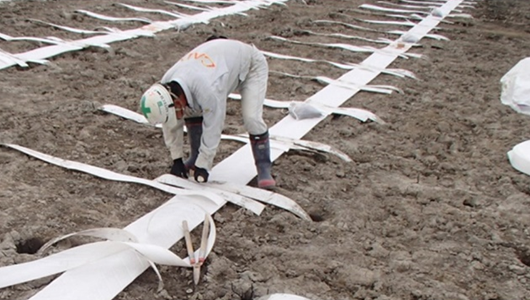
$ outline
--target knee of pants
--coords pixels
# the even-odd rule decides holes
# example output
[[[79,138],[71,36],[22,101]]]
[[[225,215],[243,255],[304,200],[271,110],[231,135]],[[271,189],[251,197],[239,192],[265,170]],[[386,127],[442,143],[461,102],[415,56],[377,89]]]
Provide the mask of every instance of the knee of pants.
[[[264,120],[257,120],[250,118],[244,118],[244,123],[246,130],[251,134],[256,135],[263,134],[266,130],[267,132],[267,125],[262,121]]]

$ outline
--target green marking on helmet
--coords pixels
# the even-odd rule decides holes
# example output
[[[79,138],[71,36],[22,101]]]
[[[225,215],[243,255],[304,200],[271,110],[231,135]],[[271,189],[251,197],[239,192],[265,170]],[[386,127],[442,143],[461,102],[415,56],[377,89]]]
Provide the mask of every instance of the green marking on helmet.
[[[141,110],[143,114],[146,118],[148,118],[147,116],[150,112],[151,114],[151,108],[150,108],[145,105],[146,103],[147,98],[144,96],[142,96],[141,101]]]

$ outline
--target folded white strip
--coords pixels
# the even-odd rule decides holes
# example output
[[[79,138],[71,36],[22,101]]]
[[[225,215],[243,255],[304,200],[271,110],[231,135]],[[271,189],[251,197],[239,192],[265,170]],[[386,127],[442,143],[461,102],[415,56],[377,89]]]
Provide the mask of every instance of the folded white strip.
[[[430,14],[430,12],[428,12],[420,10],[397,9],[392,8],[388,8],[380,6],[369,4],[363,4],[358,7],[365,9],[379,11],[395,13],[408,13],[413,14],[411,13],[422,14]]]
[[[343,152],[328,145],[316,142],[301,140],[287,139],[282,137],[280,142],[280,138],[275,136],[269,136],[271,143],[270,147],[281,151],[286,152],[290,150],[305,151],[305,152],[318,153],[324,152],[325,153],[332,154],[343,160],[347,162],[352,162],[351,158]],[[237,141],[243,143],[249,143],[248,135],[240,135],[236,136],[232,135],[222,135],[222,139]]]
[[[28,65],[25,61],[21,60],[17,57],[1,49],[0,50],[0,63],[12,65],[17,65],[21,67],[28,67]]]
[[[442,35],[436,34],[427,34],[424,36],[432,39],[439,40],[449,41],[450,40],[446,37]],[[387,31],[387,33],[392,34],[400,35],[400,36],[404,35],[408,33],[407,31],[399,30],[389,30],[391,31]]]
[[[31,21],[41,24],[49,26],[66,31],[80,34],[91,35],[108,35],[123,36],[133,38],[140,36],[153,37],[155,36],[153,32],[149,31],[139,31],[135,30],[129,32],[120,30],[120,29],[108,27],[101,27],[98,29],[102,29],[105,31],[99,30],[88,30],[59,25],[52,23],[50,23],[35,19],[31,19]],[[75,40],[71,43],[77,43],[83,45],[90,45],[88,44],[84,44],[78,40]],[[80,10],[78,12],[88,13],[89,12]],[[126,19],[128,18],[121,18]]]
[[[441,4],[435,5],[410,5],[394,3],[389,2],[385,1],[378,1],[378,3],[389,5],[406,9],[424,9],[429,10],[425,13],[430,13],[434,10],[439,8]],[[452,12],[458,13],[462,13],[462,10],[458,9],[456,9]]]
[[[61,45],[72,46],[77,46],[81,49],[89,47],[98,47],[106,49],[111,49],[110,45],[106,44],[98,44],[94,43],[92,44],[88,44],[81,42],[73,40],[65,40],[55,37],[47,37],[50,41],[55,42],[55,44]]]
[[[407,5],[399,4],[383,1],[378,1],[378,3],[386,4],[387,5],[394,6],[407,9],[428,9],[427,13],[432,13],[437,9],[439,8],[439,5]],[[445,16],[448,17],[472,18],[472,16],[468,14],[464,14],[462,10],[458,10],[456,9],[452,11],[455,12]],[[443,23],[448,23],[447,21],[443,21]],[[418,15],[414,14],[412,14],[416,16]]]
[[[349,116],[357,119],[363,122],[370,120],[379,123],[384,124],[385,122],[380,118],[378,116],[367,110],[357,108],[337,107],[333,107],[321,104],[322,103],[311,103],[311,101],[306,101],[317,108],[326,115],[333,114],[337,114]],[[265,99],[265,105],[269,107],[276,108],[288,109],[291,103],[304,103],[300,101],[281,101],[277,100]],[[229,94],[229,98],[236,100],[241,100],[241,95],[233,93]],[[294,143],[301,142],[306,142],[301,140],[294,141],[293,139]]]
[[[194,179],[185,179],[174,176],[174,175],[167,174],[161,176],[166,176],[166,182],[156,179],[155,181],[177,187],[190,190],[206,191],[217,194],[229,202],[234,203],[253,203],[252,210],[258,215],[263,211],[264,205],[256,203],[253,198],[244,196],[239,194],[213,188],[206,187],[194,181]]]
[[[429,6],[423,5],[411,5],[395,3],[390,2],[386,1],[377,1],[377,3],[398,7],[406,9],[418,9],[432,10],[433,8],[437,8],[441,5],[433,5]]]
[[[107,112],[121,117],[126,119],[131,120],[143,125],[152,126],[143,115],[135,112],[131,110],[115,105],[110,104],[106,104],[101,106],[97,109]],[[159,128],[163,128],[161,124],[158,124],[153,127]],[[184,129],[186,130],[185,126]]]
[[[107,242],[92,243],[69,249],[31,263],[47,261],[48,265],[43,265],[51,270],[60,269],[62,263],[70,263],[68,270],[40,292],[35,295],[30,299],[111,299],[122,289],[117,289],[116,284],[127,284],[148,268],[151,262],[184,267],[191,267],[189,263],[189,257],[183,260],[177,259],[175,255],[165,250],[184,236],[179,220],[187,220],[191,230],[199,225],[207,214],[210,221],[210,230],[207,247],[207,254],[211,253],[216,237],[216,231],[213,220],[210,215],[216,210],[218,205],[202,197],[177,196],[155,210],[147,214],[123,229],[135,234],[139,243],[128,244]],[[85,288],[99,281],[96,289]],[[60,294],[49,286],[59,285]],[[63,255],[63,258],[48,259],[55,255]],[[32,270],[31,274],[37,274],[39,270]],[[102,256],[96,259],[86,259],[95,256]],[[71,267],[76,264],[80,265],[76,267]],[[78,275],[85,272],[89,273],[82,275]],[[137,251],[143,251],[142,255]]]
[[[436,7],[438,7],[444,3],[440,2],[422,1],[404,0],[399,0],[404,3],[408,3],[418,5],[425,5],[430,6],[428,5],[433,5]],[[467,3],[467,5],[464,1],[462,5],[461,3],[458,7],[465,8],[475,8],[474,4],[472,3]]]
[[[117,254],[130,249],[127,245],[117,242],[97,242],[80,246],[60,252],[38,260],[24,263],[7,266],[0,268],[0,288],[2,288],[41,278],[63,272],[93,262],[95,262],[103,258]]]
[[[438,2],[434,1],[425,1],[407,0],[400,0],[400,2],[413,4],[416,5],[425,5],[423,6],[433,5],[437,7],[441,6],[443,3]]]
[[[67,238],[74,236],[85,236],[96,237],[112,241],[125,242],[133,242],[137,243],[137,240],[135,236],[125,230],[116,228],[95,228],[77,232],[71,233],[51,240],[41,247],[37,253],[37,255],[43,256],[42,255],[49,247],[58,242]],[[158,269],[152,260],[149,260],[149,263],[159,279],[159,286],[158,290],[161,290],[163,287],[163,280],[161,275]],[[35,269],[39,270],[44,269],[38,266],[43,262],[34,261],[31,269]]]
[[[446,0],[426,0],[428,1],[420,0],[413,0],[415,1],[409,0],[409,2],[419,2],[433,2],[438,5],[442,5],[444,4]],[[469,5],[473,6],[477,5],[477,1],[468,0],[468,1],[465,0],[461,2],[455,9],[462,6],[463,5]]]
[[[14,37],[4,34],[0,33],[0,39],[7,41],[24,41],[41,43],[59,45],[70,44],[65,46],[67,46],[72,45],[70,46],[78,47],[78,49],[82,49],[89,45],[77,45],[74,43],[67,41],[54,37],[45,38],[31,37]],[[106,45],[107,48],[111,46]]]
[[[264,101],[264,105],[268,107],[274,108],[278,108],[287,109],[289,106],[291,101],[284,100],[286,101],[279,100],[265,99]],[[230,93],[228,97],[229,98],[235,100],[241,100],[241,95],[239,94],[234,93]]]
[[[416,25],[417,23],[410,21],[392,21],[376,20],[360,19],[360,21],[372,24],[393,25],[403,26],[412,27]]]
[[[14,55],[7,52],[1,49],[0,50],[0,64],[3,63],[14,65],[17,65],[21,67],[26,67],[30,66],[26,63],[30,62],[40,64],[47,64],[48,62],[47,60],[35,59],[25,59],[21,57],[18,55]]]
[[[141,18],[133,17],[135,18],[127,17],[114,17],[96,13],[85,10],[79,9],[80,10],[76,10],[76,12],[98,19],[113,22],[123,22],[127,21],[132,22],[138,22],[145,23],[149,24],[153,22],[152,20],[145,18]]]
[[[65,235],[52,240],[44,245],[39,251],[40,255],[51,245],[74,235],[83,235],[108,239],[108,242],[96,242],[71,248],[34,261],[0,268],[0,288],[9,286],[52,275],[79,267],[126,250],[133,249],[140,255],[139,259],[145,259],[149,263],[185,267],[191,267],[189,257],[183,260],[165,248],[160,246],[146,243],[139,243],[137,237],[126,230],[114,228],[97,228]],[[173,222],[179,217],[186,219],[188,217],[189,207],[195,204],[189,203],[180,207],[182,203],[172,203],[165,206],[165,210],[169,210],[175,215],[165,214],[163,222]],[[210,215],[206,215],[210,222],[210,228],[208,242],[206,249],[206,257],[211,251],[216,239],[216,231],[214,222]],[[161,278],[156,266],[152,265],[160,280]],[[194,210],[202,210],[197,205]],[[158,222],[161,216],[156,216]]]
[[[394,91],[401,93],[404,92],[395,87],[387,85],[367,85],[361,86],[357,85],[355,81],[344,81],[340,79],[336,80],[323,76],[308,76],[292,74],[284,72],[270,71],[270,74],[278,74],[283,76],[302,79],[315,80],[320,83],[331,85],[339,86],[345,89],[356,90],[360,89],[360,90],[377,93],[390,94]]]
[[[156,245],[143,243],[120,241],[110,241],[96,242],[82,245],[53,254],[49,256],[32,261],[0,268],[0,288],[22,283],[33,280],[53,275],[85,265],[103,258],[111,256],[124,251],[132,249],[136,251],[141,259],[157,264],[184,267],[191,267],[188,257],[185,261],[164,247]],[[56,242],[74,235],[73,233],[53,240]],[[216,237],[212,237],[210,240],[214,241]],[[94,232],[102,229],[93,229]],[[207,252],[211,252],[211,247]]]
[[[387,124],[382,119],[373,113],[367,110],[358,108],[350,108],[346,107],[342,108],[331,108],[323,106],[317,106],[322,110],[327,111],[330,113],[347,116],[355,118],[363,122],[370,120],[382,124]]]
[[[93,36],[88,38],[77,40],[75,42],[77,46],[65,44],[42,47],[22,53],[12,54],[0,50],[0,70],[13,66],[18,65],[22,67],[28,67],[27,62],[44,63],[46,59],[67,52],[80,50],[78,45],[103,45],[144,36],[154,36],[155,33],[165,30],[172,29],[183,29],[193,24],[200,23],[205,23],[214,18],[229,15],[238,14],[251,9],[256,9],[269,6],[275,4],[284,4],[287,0],[263,1],[256,1],[249,0],[245,1],[226,2],[234,5],[226,7],[202,12],[194,15],[184,16],[179,19],[163,22],[159,21],[155,22],[144,18],[121,18],[109,17],[90,12],[83,10],[76,10],[81,13],[100,19],[108,21],[137,21],[149,24],[136,29],[121,31],[120,30],[107,28],[110,32],[104,35]]]
[[[138,242],[136,237],[129,232],[125,230],[118,228],[95,228],[72,233],[58,237],[49,241],[45,244],[38,250],[38,254],[41,254],[48,250],[48,248],[61,241],[70,237],[75,236],[84,236],[95,237],[104,239],[112,241],[127,242]]]
[[[5,146],[19,151],[52,164],[72,170],[83,172],[102,178],[109,180],[141,184],[149,186],[174,195],[189,195],[206,197],[219,204],[224,204],[226,199],[232,203],[245,208],[251,211],[257,215],[261,214],[264,208],[264,205],[251,199],[242,197],[232,197],[224,199],[217,194],[206,191],[195,190],[191,191],[175,188],[155,181],[128,175],[121,174],[105,169],[73,161],[61,159],[26,148],[18,145],[8,144],[2,144]]]
[[[319,62],[326,63],[341,69],[351,70],[357,68],[364,68],[370,70],[377,71],[386,74],[397,76],[402,78],[404,77],[408,77],[412,78],[417,79],[413,72],[401,69],[378,69],[372,66],[365,66],[361,64],[354,64],[350,63],[346,64],[338,63],[330,61],[322,60],[317,60],[281,54],[265,51],[260,51],[266,56],[279,59],[294,60],[305,62],[314,62],[318,63]]]
[[[260,51],[266,56],[278,59],[295,60],[305,62],[314,62],[318,63],[319,62],[329,64],[338,68],[350,70],[355,68],[353,65],[337,63],[335,62],[323,60],[316,60],[312,59],[293,56],[280,54],[266,51]]]
[[[189,262],[182,259],[167,249],[156,245],[138,243],[126,242],[120,242],[132,248],[145,257],[145,258],[154,263],[164,265],[186,267],[191,267]]]
[[[155,179],[155,181],[166,184],[183,188],[196,189],[201,189],[221,194],[239,195],[260,201],[264,203],[276,206],[286,210],[305,220],[311,220],[311,219],[304,209],[299,206],[296,202],[289,198],[273,192],[244,185],[238,185],[227,182],[211,182],[200,184],[168,174],[164,174]]]
[[[239,198],[252,199],[277,206],[290,212],[306,220],[311,220],[308,214],[295,202],[289,198],[275,193],[262,193],[260,189],[250,187],[241,185],[231,185],[229,189],[225,188],[227,185],[213,183],[205,184],[201,184],[194,182],[190,179],[184,179],[168,174],[163,174],[154,180],[158,182],[182,188],[194,190],[200,190],[209,191],[221,195],[224,199]],[[243,200],[237,200],[241,202]]]
[[[402,58],[406,58],[410,57],[421,58],[422,55],[413,53],[407,53],[399,51],[394,51],[394,49],[388,47],[381,49],[369,46],[356,46],[348,44],[336,43],[316,43],[304,42],[292,40],[278,36],[270,36],[270,38],[280,41],[303,45],[316,46],[320,46],[330,48],[337,48],[354,52],[359,52],[376,53],[385,54],[391,56],[397,55]]]
[[[377,32],[378,30],[373,29],[357,25],[347,23],[338,21],[324,20],[316,20],[311,22],[315,23],[319,23],[330,24],[341,25],[348,28],[353,29],[361,30],[366,31]]]
[[[184,8],[192,10],[206,11],[213,10],[210,8],[204,8],[196,6],[179,3],[170,1],[164,1],[165,3],[173,5]]]
[[[397,14],[384,14],[384,13],[380,15],[382,16],[399,19],[412,20],[419,20],[421,21],[424,17],[417,14],[409,14],[405,15]],[[357,20],[365,22],[364,21],[364,20],[355,18]]]
[[[347,162],[352,162],[352,159],[348,155],[337,149],[329,145],[324,144],[317,142],[310,141],[304,140],[296,140],[286,137],[278,136],[274,136],[275,140],[287,142],[291,142],[300,147],[303,147],[309,150],[317,150],[315,151],[330,153],[335,155]]]
[[[30,299],[34,300],[53,299],[74,300],[109,300],[113,298],[145,270],[150,265],[146,262],[138,261],[134,252],[126,251],[112,257],[99,260],[91,264],[68,271],[63,274]],[[247,184],[256,174],[255,168],[249,168],[253,163],[250,153],[251,147],[247,144],[230,156],[215,166],[210,174],[210,181],[225,181],[228,177],[231,183]],[[165,230],[164,234],[149,234],[157,231],[146,229],[152,216],[162,212],[165,204],[125,228],[136,235],[139,239],[158,240],[152,243],[169,248],[173,243],[182,238],[181,231],[174,239],[171,230],[173,224],[165,224],[161,222],[152,222],[152,226],[157,226],[161,231]],[[271,135],[275,135],[298,139],[302,137],[321,121],[321,119],[308,119],[299,121],[286,117],[270,128]],[[358,92],[341,88],[333,85],[329,85],[311,97],[311,101],[330,106],[339,106]],[[348,81],[357,80],[357,85],[365,85],[378,76],[378,72],[355,69],[339,78]],[[418,37],[423,37],[440,22],[440,18],[428,17],[417,26],[410,29],[408,32]],[[362,63],[385,69],[399,56],[383,55],[375,52]],[[200,216],[186,215],[191,229],[203,221],[203,211]],[[202,203],[204,210],[211,214],[223,206],[210,203]],[[446,11],[450,11],[460,4],[462,0],[450,0],[443,7]],[[409,44],[398,49],[397,42],[387,47],[404,53],[410,49]],[[277,159],[284,151],[276,149],[271,149],[271,160]],[[200,197],[195,202],[208,201]],[[104,274],[113,274],[111,277]]]
[[[224,201],[218,196],[214,194],[197,191],[187,191],[182,189],[172,188],[154,181],[129,175],[120,174],[109,170],[73,161],[57,158],[22,146],[11,144],[2,144],[2,145],[19,151],[33,157],[37,158],[46,162],[72,170],[88,173],[95,176],[109,180],[133,183],[137,183],[153,187],[165,192],[176,195],[187,195],[200,196],[210,198],[217,203],[224,203]]]
[[[286,197],[277,194],[271,199],[269,192],[266,198],[258,189],[242,186],[236,189],[235,185],[232,185],[230,191],[226,191],[222,185],[218,188],[213,185],[205,186],[192,181],[176,177],[172,175],[168,175],[164,177],[164,181],[158,180],[153,181],[128,175],[121,174],[104,169],[72,161],[68,161],[37,152],[17,145],[7,144],[6,146],[20,151],[29,155],[50,163],[70,169],[88,173],[92,175],[110,180],[121,181],[145,184],[176,195],[181,194],[186,190],[176,189],[166,185],[168,184],[182,188],[192,190],[191,194],[194,195],[198,194],[207,197],[211,195],[219,195],[225,200],[248,209],[258,215],[263,211],[264,205],[255,201],[254,199],[274,205],[289,211],[305,220],[311,220],[306,212],[294,201]],[[341,153],[332,149],[328,146],[316,142],[313,148],[322,151]],[[213,198],[212,200],[222,204],[222,200]],[[256,195],[263,195],[257,198]],[[248,197],[253,195],[255,197]]]
[[[527,175],[530,175],[530,139],[517,145],[512,148],[507,154],[510,162],[513,167],[517,170]]]
[[[299,32],[318,36],[333,37],[347,39],[360,40],[368,42],[384,44],[389,44],[393,41],[385,38],[372,39],[359,36],[349,35],[338,33],[320,33],[309,30],[302,30]]]
[[[216,9],[217,8],[207,6],[206,8],[179,3],[168,1],[163,1],[166,3],[174,5],[180,7],[186,8],[191,10],[208,11],[212,11]],[[243,16],[247,16],[249,15],[243,12],[236,12],[235,14]]]
[[[246,166],[252,165],[252,158],[245,154],[250,150],[250,146],[246,145],[238,150],[233,155],[216,165],[210,174],[210,179],[213,180],[225,181],[229,177],[231,182],[239,182],[244,183],[255,176],[255,170]],[[269,133],[273,135],[288,137],[294,139],[300,139],[323,119],[320,118],[300,120],[296,120],[291,117],[286,117],[270,128]],[[358,92],[360,88],[353,90],[334,85],[329,85],[324,88],[308,99],[312,104],[317,103],[333,107],[338,107]],[[399,53],[404,53],[410,49],[413,45],[405,44],[402,48],[397,40],[385,48],[394,55],[388,55],[380,53],[375,53],[363,61],[363,65],[373,66],[380,69],[386,68],[397,58]],[[338,78],[346,82],[355,82],[357,86],[366,85],[380,74],[378,72],[365,70],[363,69],[355,69]],[[441,19],[440,18],[429,15],[416,26],[410,29],[408,33],[420,38],[426,36],[430,30],[438,25]],[[451,0],[443,5],[444,11],[450,11],[460,4],[462,0]],[[277,149],[271,149],[271,157],[273,160],[279,157],[283,152]]]
[[[279,140],[274,136],[270,136],[271,143],[271,147],[277,149],[284,151],[288,151],[289,149],[316,152],[325,152],[333,154],[346,161],[351,162],[352,160],[346,155],[340,151],[333,148],[327,145],[316,142],[311,142],[299,140],[287,140],[285,139]],[[146,125],[151,126],[145,118],[145,117],[137,113],[115,105],[106,104],[101,106],[99,109],[136,122]],[[248,136],[244,135],[235,136],[231,135],[223,135],[220,135],[222,139],[232,140],[245,143],[249,143]],[[359,111],[359,119],[362,121],[366,121],[366,117],[372,120],[372,115],[362,115]],[[351,111],[352,112],[344,112],[343,115],[355,115],[355,112]],[[379,118],[374,117],[374,121]],[[234,94],[230,94],[234,97]],[[326,114],[332,113],[330,112]]]
[[[383,16],[395,18],[404,19],[409,19],[421,21],[426,17],[415,14],[406,15],[390,14],[383,14]],[[450,24],[454,24],[454,22],[450,21],[443,19],[445,20],[440,20],[440,23]],[[451,17],[454,15],[450,15],[446,17]]]
[[[151,9],[139,7],[122,3],[119,3],[119,5],[135,11],[140,12],[157,13],[174,17],[178,19],[186,17],[189,17],[189,15],[179,13],[175,12],[171,12],[160,9]]]

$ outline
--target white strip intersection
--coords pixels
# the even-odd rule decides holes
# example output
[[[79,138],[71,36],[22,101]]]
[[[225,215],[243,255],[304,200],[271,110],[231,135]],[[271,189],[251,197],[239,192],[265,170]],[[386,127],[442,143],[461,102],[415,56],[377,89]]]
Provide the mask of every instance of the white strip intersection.
[[[46,59],[67,52],[81,50],[80,45],[105,45],[110,43],[122,41],[144,36],[153,36],[158,32],[170,29],[184,29],[193,24],[200,23],[207,23],[211,19],[223,16],[237,14],[253,9],[263,8],[275,4],[283,4],[289,0],[247,0],[230,2],[232,6],[205,11],[194,15],[172,14],[166,11],[156,10],[155,12],[174,15],[177,19],[163,22],[157,21],[136,29],[120,31],[118,30],[114,31],[110,30],[105,34],[91,37],[74,41],[72,44],[67,43],[50,46],[42,47],[22,53],[16,54],[10,54],[0,49],[0,70],[13,66],[18,65],[22,67],[28,67],[27,62],[39,63],[43,64],[47,62]],[[117,18],[109,17],[82,10],[77,11],[106,21],[123,20],[123,18]],[[154,11],[128,5],[127,8],[143,11]],[[139,21],[150,22],[150,20],[144,19],[139,19]]]
[[[138,256],[137,250],[128,248],[119,250],[91,262],[65,272],[30,299],[37,300],[49,299],[80,300],[111,300],[150,266],[150,260]],[[203,221],[205,213],[212,214],[225,205],[226,200],[213,201],[195,193],[175,196],[163,205],[132,223],[123,229],[134,235],[139,242],[167,249],[183,237],[183,232],[179,221],[187,220],[191,230]],[[383,49],[376,51],[360,64],[369,68],[357,68],[336,79],[345,82],[351,82],[360,87],[365,86],[380,74],[376,69],[385,69],[397,58],[403,55],[414,45],[400,38]],[[231,184],[246,185],[256,174],[256,169],[247,167],[254,164],[249,145],[245,145],[213,168],[210,177],[212,181],[224,182],[229,177]],[[270,128],[270,135],[296,140],[300,139],[328,115],[332,113],[332,109],[323,113],[322,117],[302,120],[296,120],[291,117],[286,117]],[[358,92],[360,88],[355,89],[330,84],[308,99],[307,102],[333,108],[338,107]],[[443,18],[430,14],[406,33],[420,40],[439,24]],[[63,50],[60,46],[50,46],[17,56],[18,60],[27,61],[33,59],[41,60],[59,53]],[[139,34],[151,33],[174,26],[176,22],[170,25],[155,22],[134,33]],[[439,8],[445,16],[463,2],[462,0],[448,0]],[[106,35],[86,39],[89,43],[106,44],[120,39],[115,36],[111,39]],[[288,149],[271,148],[271,158],[275,160]],[[227,14],[244,11],[241,6],[238,11],[223,11]],[[0,56],[0,69],[7,66],[1,63],[4,57]],[[214,16],[205,15],[203,21]],[[262,0],[261,5],[269,3]],[[18,63],[12,60],[11,65]],[[0,277],[0,283],[4,278]],[[206,0],[200,1],[211,3]]]
[[[245,167],[253,164],[251,157],[247,155],[251,151],[248,145],[238,150],[234,154],[218,164],[212,171],[211,175],[212,179],[222,180],[222,178],[231,178],[236,182],[245,183],[255,176],[255,170]],[[270,128],[271,135],[283,136],[295,139],[300,139],[322,120],[328,115],[325,115],[320,118],[310,119],[299,121],[289,117],[285,118]],[[359,91],[360,89],[355,90],[349,89],[334,85],[328,85],[307,100],[316,103],[332,107],[338,107]],[[386,68],[396,59],[412,47],[410,43],[402,43],[399,39],[385,48],[385,53],[374,53],[364,60],[361,65],[371,66],[380,69]],[[338,78],[346,82],[354,82],[361,86],[366,85],[378,76],[379,72],[370,71],[365,69],[355,69]],[[417,37],[423,37],[431,30],[438,25],[441,18],[429,15],[414,27],[409,30],[408,33]],[[450,12],[462,2],[461,0],[450,0],[441,7],[445,12]],[[271,155],[273,159],[277,159],[283,152],[271,148]]]

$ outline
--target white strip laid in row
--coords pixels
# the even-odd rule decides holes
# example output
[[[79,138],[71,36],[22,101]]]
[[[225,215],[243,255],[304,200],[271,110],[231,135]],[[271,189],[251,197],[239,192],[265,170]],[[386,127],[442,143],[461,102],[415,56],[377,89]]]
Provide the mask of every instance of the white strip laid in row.
[[[346,64],[323,60],[318,60],[300,57],[275,53],[261,50],[261,52],[265,55],[272,58],[280,59],[293,60],[305,62],[309,62],[320,63],[318,62],[326,63],[341,69],[352,70],[358,68],[367,70],[380,72],[386,74],[396,76],[401,78],[408,77],[415,79],[417,79],[413,72],[408,71],[403,69],[379,69],[375,67],[361,64],[348,63]]]
[[[183,15],[179,18],[171,21],[160,22],[162,21],[152,22],[148,19],[141,19],[135,18],[134,20],[150,24],[148,24],[136,29],[126,30],[122,31],[106,27],[107,32],[101,32],[102,34],[79,40],[61,42],[55,45],[42,47],[22,53],[12,54],[0,50],[0,70],[8,68],[12,66],[18,65],[22,67],[29,67],[28,62],[43,64],[47,63],[46,59],[66,52],[77,51],[89,46],[99,46],[144,36],[154,36],[155,33],[165,30],[176,28],[180,30],[184,29],[193,24],[200,23],[205,23],[214,18],[229,15],[239,14],[248,10],[261,8],[276,4],[284,4],[287,0],[276,0],[272,1],[253,0],[230,2],[231,6],[216,9],[202,12],[194,15]],[[76,11],[100,19],[108,21],[115,20],[124,20],[121,18],[114,18],[101,15],[82,10]],[[64,29],[68,28],[72,31],[70,27],[62,26]],[[142,8],[134,7],[137,10]],[[129,5],[128,8],[134,8]]]
[[[133,252],[124,251],[116,255],[95,261],[88,266],[84,266],[65,272],[42,290],[31,298],[32,300],[55,299],[59,298],[81,300],[110,300],[145,270],[150,265],[146,262],[138,262]],[[246,145],[215,166],[210,174],[210,178],[214,181],[229,178],[232,183],[247,184],[256,174],[256,170],[247,167],[253,164],[250,153],[250,146]],[[151,235],[152,230],[146,230],[150,226],[167,226],[166,230],[170,230],[176,225],[159,222],[152,222],[151,218],[159,213],[163,213],[165,206],[186,201],[179,201],[174,199],[126,227],[141,239],[157,239],[155,244],[169,247],[183,235],[179,235],[177,239],[163,235]],[[270,128],[270,134],[298,140],[322,120],[318,118],[299,121],[286,117]],[[334,85],[329,85],[310,98],[311,102],[325,105],[336,108],[346,101],[358,91],[338,87]],[[401,54],[409,50],[408,46],[398,48],[396,43],[388,46],[388,50],[397,51],[392,55],[384,55],[376,51],[362,63],[385,69]],[[379,72],[355,69],[340,77],[345,81],[354,82],[359,86],[366,85],[377,76]],[[419,39],[423,37],[433,28],[439,24],[441,18],[430,15],[406,33]],[[202,208],[210,214],[216,211],[225,204],[219,205],[200,198],[194,201],[201,203]],[[441,7],[448,12],[456,8],[463,1],[459,0],[449,0]],[[277,149],[271,149],[271,159],[275,160],[286,151]],[[188,219],[195,226],[202,221],[202,216],[196,216]],[[103,274],[113,273],[112,279]],[[75,289],[70,288],[75,285]]]
[[[270,135],[271,144],[271,148],[280,150],[285,152],[290,150],[294,150],[314,152],[323,152],[332,154],[347,162],[352,162],[351,158],[343,152],[328,145],[316,142],[283,138]],[[119,116],[126,119],[134,121],[140,124],[151,126],[143,115],[119,106],[108,104],[106,104],[99,107],[100,110]],[[385,123],[381,119],[367,111],[359,110],[342,110],[340,114],[351,116],[367,121],[369,119],[374,119],[381,123]],[[239,135],[228,135],[222,134],[221,137],[223,139],[246,143],[250,142],[248,135],[243,134]],[[330,108],[322,107],[322,111],[325,111],[327,114],[334,113],[335,110]],[[280,108],[289,108],[287,106]],[[267,100],[271,102],[275,100]],[[158,128],[162,126],[154,126]]]

